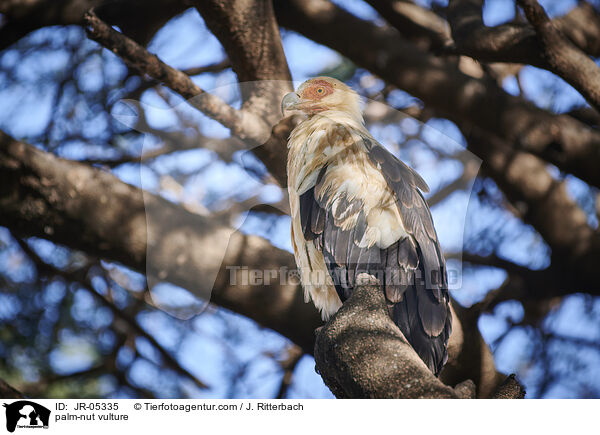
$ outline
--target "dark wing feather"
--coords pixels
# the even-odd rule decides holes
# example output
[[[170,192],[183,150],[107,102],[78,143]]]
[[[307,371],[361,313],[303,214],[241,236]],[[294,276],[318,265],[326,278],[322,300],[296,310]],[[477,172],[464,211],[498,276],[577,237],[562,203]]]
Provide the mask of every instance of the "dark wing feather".
[[[371,162],[380,169],[391,189],[395,192],[400,213],[406,231],[412,236],[412,240],[404,239],[391,246],[387,250],[388,262],[396,257],[398,261],[399,273],[389,272],[391,265],[386,266],[387,274],[407,279],[414,278],[414,283],[405,287],[395,285],[385,286],[386,296],[393,305],[392,311],[394,319],[409,342],[434,373],[438,375],[447,358],[447,345],[451,330],[451,316],[445,263],[428,206],[420,190],[425,192],[429,190],[425,182],[417,173],[394,156],[379,144],[364,136],[363,140]]]
[[[300,205],[300,211],[301,225],[304,237],[307,241],[314,240],[319,237],[320,233],[313,231],[313,221],[318,219],[319,208],[314,206],[314,193],[313,195],[314,188],[311,188],[310,190],[301,195],[299,199]],[[315,222],[314,229],[318,228],[320,223]]]
[[[388,182],[399,183],[404,183],[412,187],[417,186],[422,192],[428,192],[429,188],[426,183],[418,173],[398,159],[381,145],[363,136],[363,142],[369,154],[369,157],[374,164],[379,167],[386,177]],[[402,193],[411,193],[407,191]]]
[[[345,301],[350,295],[356,278],[361,272],[375,273],[381,270],[381,251],[378,247],[362,248],[358,246],[367,228],[366,218],[363,212],[363,201],[357,198],[349,199],[345,196],[332,197],[335,193],[325,191],[321,182],[328,168],[324,167],[321,171],[315,185],[300,196],[300,211],[301,225],[305,239],[317,243],[323,253],[327,267],[335,285],[336,290],[341,300]],[[354,224],[348,230],[343,229],[346,220],[351,220]]]

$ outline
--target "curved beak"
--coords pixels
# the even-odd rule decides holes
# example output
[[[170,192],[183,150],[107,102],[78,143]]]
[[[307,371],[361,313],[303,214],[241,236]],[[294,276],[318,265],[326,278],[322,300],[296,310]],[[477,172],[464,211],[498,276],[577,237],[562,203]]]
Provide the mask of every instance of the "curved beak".
[[[300,103],[301,102],[300,97],[297,93],[293,92],[286,94],[283,98],[281,104],[281,110],[282,114],[286,114],[283,112],[286,110],[293,110],[297,108],[297,107]]]

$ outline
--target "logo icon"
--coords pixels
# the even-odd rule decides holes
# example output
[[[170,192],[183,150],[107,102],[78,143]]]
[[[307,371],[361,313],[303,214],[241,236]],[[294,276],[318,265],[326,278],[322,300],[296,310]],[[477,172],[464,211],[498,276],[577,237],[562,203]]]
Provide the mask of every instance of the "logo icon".
[[[31,401],[23,400],[3,405],[6,409],[6,427],[9,432],[14,432],[16,428],[48,428],[50,415],[51,411],[43,406]]]

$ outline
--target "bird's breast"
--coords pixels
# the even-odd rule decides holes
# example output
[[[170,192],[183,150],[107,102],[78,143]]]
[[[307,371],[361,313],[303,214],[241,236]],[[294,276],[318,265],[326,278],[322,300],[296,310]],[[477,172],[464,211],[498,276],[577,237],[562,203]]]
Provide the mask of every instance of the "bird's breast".
[[[298,197],[314,187],[317,200],[322,201],[325,208],[332,210],[342,228],[347,230],[356,224],[359,213],[363,212],[367,222],[367,229],[361,245],[368,247],[376,245],[384,249],[407,235],[400,216],[395,193],[389,187],[382,173],[370,160],[362,139],[365,134],[364,128],[358,129],[351,125],[304,121],[290,136],[288,160],[288,179],[292,209],[297,209],[299,204],[293,204]]]

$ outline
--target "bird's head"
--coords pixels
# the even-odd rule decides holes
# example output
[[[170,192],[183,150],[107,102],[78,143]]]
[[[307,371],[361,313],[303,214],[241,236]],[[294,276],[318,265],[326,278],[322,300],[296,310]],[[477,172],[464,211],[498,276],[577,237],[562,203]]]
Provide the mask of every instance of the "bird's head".
[[[328,77],[317,77],[308,80],[299,86],[296,92],[289,93],[284,96],[281,105],[282,113],[286,110],[299,110],[310,116],[319,113],[326,115],[326,111],[332,111],[343,112],[362,122],[362,117],[360,107],[360,97],[354,90],[342,82],[336,79]]]

